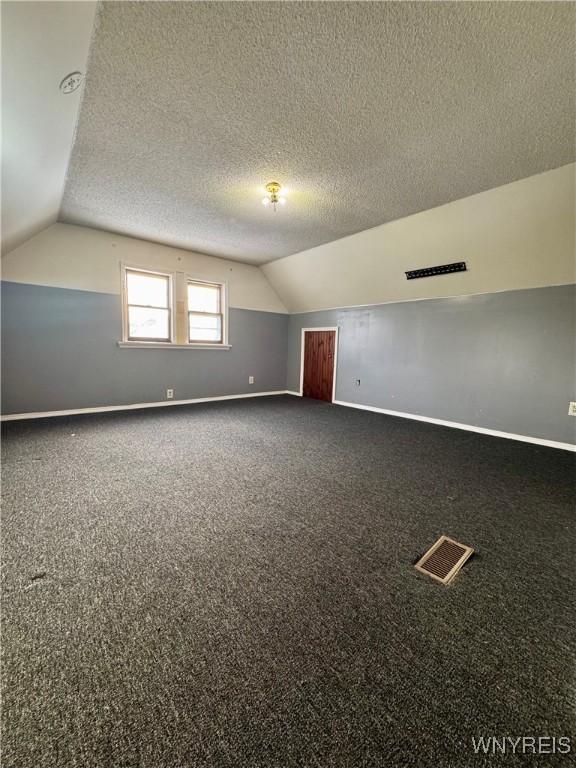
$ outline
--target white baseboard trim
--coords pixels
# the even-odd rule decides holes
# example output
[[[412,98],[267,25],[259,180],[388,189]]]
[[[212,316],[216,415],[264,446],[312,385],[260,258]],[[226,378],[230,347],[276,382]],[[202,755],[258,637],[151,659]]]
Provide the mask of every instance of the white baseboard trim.
[[[343,401],[334,400],[332,404],[403,418],[410,419],[482,434],[535,444],[537,445],[576,452],[576,445],[569,443],[560,442],[534,437],[504,432],[481,427],[453,422],[429,417],[401,412]]]
[[[4,414],[0,416],[2,422],[96,413],[144,409],[241,399],[272,396],[285,394],[301,397],[301,393],[287,390],[259,392],[233,395],[131,404],[41,412],[31,412],[12,414]],[[410,419],[493,436],[569,451],[576,452],[576,445],[534,437],[498,431],[486,428],[438,419],[429,417],[343,401],[334,400],[333,404],[397,417]]]
[[[221,401],[288,394],[284,389],[279,391],[257,392],[253,393],[190,399],[165,401],[120,405],[73,409],[44,412],[32,412],[13,414],[7,414],[0,416],[0,421],[12,421],[74,415],[143,409]]]

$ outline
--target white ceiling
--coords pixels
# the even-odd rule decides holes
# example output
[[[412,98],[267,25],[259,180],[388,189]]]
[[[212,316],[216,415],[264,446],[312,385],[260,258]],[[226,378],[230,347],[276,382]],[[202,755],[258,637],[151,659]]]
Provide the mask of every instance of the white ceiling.
[[[198,2],[106,2],[100,5],[74,147],[59,219],[253,263],[262,263],[574,161],[574,3]],[[7,3],[3,4],[7,114],[6,118],[5,229],[11,243],[54,221],[78,97],[62,97],[56,88],[63,73],[78,68],[90,32],[93,3]],[[276,214],[261,205],[260,185],[274,178],[289,186],[289,204]]]
[[[1,3],[2,43],[2,253],[8,252],[56,220],[60,209],[66,173],[82,90],[65,96],[60,93],[59,84],[64,76],[75,70],[85,71],[96,6],[95,2],[3,2]]]
[[[564,3],[208,2],[105,2],[91,53],[87,85],[61,215],[65,220],[255,263],[264,262],[573,161],[574,157],[574,5]],[[259,186],[274,178],[290,187],[289,205],[277,213],[262,207]]]

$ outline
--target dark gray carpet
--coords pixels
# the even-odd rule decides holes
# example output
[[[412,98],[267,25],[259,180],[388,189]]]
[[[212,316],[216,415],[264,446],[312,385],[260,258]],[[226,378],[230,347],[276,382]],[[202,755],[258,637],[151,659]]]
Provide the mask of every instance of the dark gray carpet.
[[[321,768],[533,766],[568,765],[574,757],[475,756],[472,736],[574,735],[575,593],[574,454],[290,397],[276,398],[9,424],[5,426],[3,472],[4,638],[4,768],[205,768]],[[479,550],[448,589],[415,572],[412,563],[443,532]]]

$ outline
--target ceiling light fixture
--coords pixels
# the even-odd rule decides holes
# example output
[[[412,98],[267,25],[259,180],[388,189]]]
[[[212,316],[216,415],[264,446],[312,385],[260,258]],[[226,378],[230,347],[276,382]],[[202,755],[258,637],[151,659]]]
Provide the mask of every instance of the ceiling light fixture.
[[[266,197],[263,198],[262,202],[264,206],[272,205],[275,212],[278,204],[283,205],[286,203],[285,197],[280,195],[281,185],[277,182],[269,182],[265,187],[266,193]]]

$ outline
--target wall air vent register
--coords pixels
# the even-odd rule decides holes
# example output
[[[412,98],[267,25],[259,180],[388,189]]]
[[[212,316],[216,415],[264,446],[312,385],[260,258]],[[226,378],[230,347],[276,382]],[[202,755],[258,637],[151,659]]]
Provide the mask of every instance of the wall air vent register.
[[[465,262],[458,262],[449,264],[425,268],[407,271],[405,273],[408,280],[453,273],[458,272],[467,271],[467,267]]]

